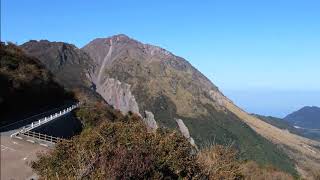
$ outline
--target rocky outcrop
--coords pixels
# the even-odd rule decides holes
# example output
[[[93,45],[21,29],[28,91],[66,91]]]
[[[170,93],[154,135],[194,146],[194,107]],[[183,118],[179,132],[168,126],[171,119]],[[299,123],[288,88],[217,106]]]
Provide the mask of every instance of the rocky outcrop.
[[[141,116],[139,112],[139,108],[134,96],[132,95],[129,84],[120,82],[121,81],[111,78],[106,78],[102,84],[98,86],[97,87],[97,91],[109,104],[114,106],[115,109],[118,109],[125,113],[129,112],[130,111],[138,114]]]
[[[152,112],[146,111],[145,112],[145,118],[143,118],[143,120],[146,125],[148,130],[152,131],[156,131],[154,130],[158,129],[158,127],[157,123],[154,118],[154,114]]]
[[[180,131],[184,137],[188,139],[191,145],[196,146],[196,145],[193,138],[191,137],[189,131],[187,127],[184,123],[183,120],[179,119],[175,119],[178,125]]]

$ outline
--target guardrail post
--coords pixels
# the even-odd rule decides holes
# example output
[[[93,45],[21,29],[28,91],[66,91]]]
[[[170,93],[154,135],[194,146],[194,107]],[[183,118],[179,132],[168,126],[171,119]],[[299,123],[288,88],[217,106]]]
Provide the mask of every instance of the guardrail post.
[[[41,120],[39,120],[39,126],[41,124]]]
[[[33,123],[32,121],[31,127],[33,128]]]

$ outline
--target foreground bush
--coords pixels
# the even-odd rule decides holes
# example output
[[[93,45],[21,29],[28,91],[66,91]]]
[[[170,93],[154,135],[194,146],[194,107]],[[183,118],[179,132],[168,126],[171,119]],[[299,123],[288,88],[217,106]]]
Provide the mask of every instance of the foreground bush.
[[[175,132],[161,130],[155,133],[148,133],[144,125],[139,121],[134,119],[138,119],[135,115],[127,116],[127,122],[118,121],[116,122],[103,122],[98,127],[86,129],[80,136],[76,137],[71,141],[59,143],[54,150],[48,154],[41,154],[38,161],[32,163],[32,167],[42,178],[49,179],[84,179],[157,179],[171,178],[169,179],[185,178],[189,179],[195,177],[199,174],[199,169],[195,161],[196,157],[193,152],[194,150],[187,140],[182,136]]]
[[[230,146],[215,145],[197,152],[181,134],[171,130],[159,129],[155,132],[148,132],[139,115],[132,114],[124,115],[102,102],[97,101],[96,103],[88,104],[83,104],[76,114],[85,125],[84,131],[79,136],[75,137],[70,141],[65,141],[56,145],[56,148],[47,154],[40,154],[38,161],[32,162],[31,166],[42,179],[202,179],[262,179],[281,179],[286,180],[292,177],[274,169],[265,169],[255,164],[246,163],[242,164],[236,160],[237,152]]]

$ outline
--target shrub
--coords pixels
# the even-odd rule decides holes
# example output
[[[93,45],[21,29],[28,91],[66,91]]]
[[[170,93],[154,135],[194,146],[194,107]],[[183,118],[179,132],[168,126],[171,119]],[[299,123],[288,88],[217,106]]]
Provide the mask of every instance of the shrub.
[[[202,169],[203,172],[208,178],[213,180],[218,179],[240,179],[242,178],[240,170],[240,164],[236,159],[237,151],[231,146],[214,145],[206,148],[202,150],[198,153],[198,157],[197,160]]]
[[[199,169],[196,162],[196,156],[193,148],[185,138],[175,131],[161,130],[154,133],[149,133],[140,119],[138,119],[136,115],[132,114],[120,119],[123,121],[102,121],[98,127],[86,128],[80,135],[67,142],[67,141],[57,144],[55,149],[48,154],[39,154],[39,160],[31,164],[33,169],[43,178],[50,179],[54,179],[58,177],[61,179],[83,179],[158,179],[196,178],[200,173]]]
[[[294,179],[291,175],[286,173],[282,171],[280,171],[275,168],[271,166],[264,166],[264,167],[259,165],[255,162],[251,161],[244,163],[242,163],[241,168],[241,172],[247,180],[268,180],[272,179],[277,180],[292,180]]]

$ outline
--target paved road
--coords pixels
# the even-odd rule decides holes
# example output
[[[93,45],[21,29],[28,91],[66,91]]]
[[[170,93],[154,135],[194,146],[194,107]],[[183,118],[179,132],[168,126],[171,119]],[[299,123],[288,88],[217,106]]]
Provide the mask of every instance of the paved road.
[[[71,103],[68,103],[64,105],[57,108],[52,109],[45,112],[43,112],[39,114],[33,115],[30,117],[24,118],[26,119],[19,120],[10,124],[2,126],[0,126],[0,132],[5,132],[13,130],[16,130],[22,127],[40,119],[60,111],[72,105]]]
[[[9,180],[13,179],[17,180],[30,179],[30,177],[34,177],[34,174],[28,163],[36,159],[36,154],[39,152],[47,152],[49,149],[41,146],[37,144],[33,144],[29,142],[22,140],[11,138],[7,135],[2,133],[1,136],[1,180]]]

